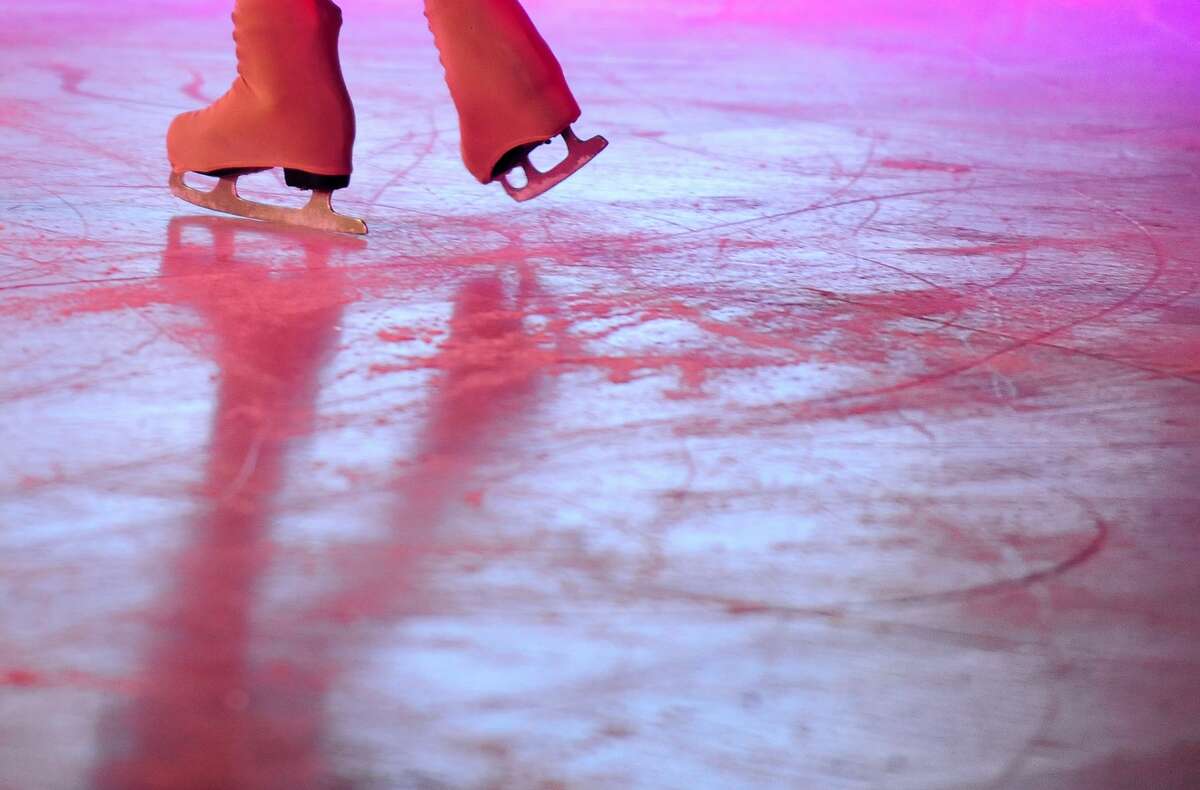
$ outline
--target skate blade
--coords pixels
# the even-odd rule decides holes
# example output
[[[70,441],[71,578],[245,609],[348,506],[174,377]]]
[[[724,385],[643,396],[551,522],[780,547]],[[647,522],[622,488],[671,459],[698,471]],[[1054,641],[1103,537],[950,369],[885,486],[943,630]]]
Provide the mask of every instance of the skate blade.
[[[169,182],[172,195],[196,206],[236,216],[306,228],[364,236],[368,231],[366,223],[360,219],[339,214],[332,209],[332,193],[327,191],[314,191],[310,200],[303,208],[291,208],[260,203],[239,197],[236,187],[238,176],[222,176],[216,186],[208,192],[195,189],[187,184],[182,173],[172,172]]]
[[[537,171],[527,154],[519,164],[527,177],[527,184],[522,187],[515,187],[510,183],[507,172],[499,178],[507,194],[518,202],[526,202],[543,194],[564,181],[585,166],[609,145],[607,139],[602,136],[596,136],[587,140],[580,140],[569,126],[562,135],[568,149],[567,157],[557,166],[546,172]]]

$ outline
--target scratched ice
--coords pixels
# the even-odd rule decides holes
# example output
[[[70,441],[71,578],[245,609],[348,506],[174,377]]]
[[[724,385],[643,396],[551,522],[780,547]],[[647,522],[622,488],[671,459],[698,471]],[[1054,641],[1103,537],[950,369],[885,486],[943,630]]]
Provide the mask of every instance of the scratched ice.
[[[606,134],[614,145],[574,180],[520,208],[464,173],[440,68],[416,4],[347,0],[343,58],[359,116],[355,180],[338,205],[371,221],[372,236],[358,242],[203,216],[168,197],[162,135],[169,118],[219,96],[233,76],[227,0],[175,4],[50,1],[7,8],[0,43],[0,659],[0,790],[154,787],[301,788],[1000,788],[1051,790],[1200,787],[1200,529],[1200,325],[1197,157],[1200,152],[1200,10],[1192,0],[847,0],[843,2],[530,0],[527,7],[560,54],[585,109],[580,132]],[[255,175],[246,190],[261,199],[290,199],[275,176]]]

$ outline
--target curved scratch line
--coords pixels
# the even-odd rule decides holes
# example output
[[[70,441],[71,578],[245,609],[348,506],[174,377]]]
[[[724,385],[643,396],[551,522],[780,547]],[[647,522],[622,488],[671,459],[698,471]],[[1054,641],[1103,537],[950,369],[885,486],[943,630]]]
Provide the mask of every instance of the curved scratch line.
[[[659,587],[656,591],[663,596],[678,597],[682,594],[696,601],[724,607],[742,614],[767,614],[785,616],[824,617],[836,617],[847,611],[867,610],[882,607],[903,607],[935,603],[958,602],[1031,586],[1063,575],[1085,564],[1101,553],[1107,544],[1112,529],[1103,519],[1095,518],[1093,538],[1078,551],[1062,561],[1051,566],[1014,577],[963,588],[895,597],[845,602],[835,602],[815,607],[808,607],[762,602],[752,602],[720,595],[699,594]]]

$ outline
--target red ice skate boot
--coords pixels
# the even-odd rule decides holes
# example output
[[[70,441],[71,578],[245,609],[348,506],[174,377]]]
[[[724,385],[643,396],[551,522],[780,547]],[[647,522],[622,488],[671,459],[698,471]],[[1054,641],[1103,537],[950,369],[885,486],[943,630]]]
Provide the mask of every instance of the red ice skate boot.
[[[580,118],[580,109],[567,84],[561,66],[517,0],[426,0],[426,14],[445,68],[447,82],[459,114],[462,152],[467,169],[483,184],[499,180],[512,198],[522,202],[539,196],[579,170],[607,146],[607,140],[598,136],[585,141],[577,138],[570,126]],[[547,172],[539,172],[529,160],[530,151],[562,134],[569,150],[565,160]],[[518,166],[524,170],[528,183],[520,188],[511,185],[508,174]]]
[[[340,8],[329,0],[237,0],[233,17],[239,75],[228,92],[208,108],[176,117],[167,134],[167,148],[172,170],[170,185],[174,195],[199,206],[240,216],[354,234],[367,233],[365,222],[333,212],[331,192],[349,186],[356,119],[342,74],[337,50],[342,18]],[[283,167],[287,185],[314,193],[304,209],[292,209],[248,201],[238,196],[236,182],[242,174]],[[187,171],[220,177],[220,183],[210,192],[201,192],[184,183]]]

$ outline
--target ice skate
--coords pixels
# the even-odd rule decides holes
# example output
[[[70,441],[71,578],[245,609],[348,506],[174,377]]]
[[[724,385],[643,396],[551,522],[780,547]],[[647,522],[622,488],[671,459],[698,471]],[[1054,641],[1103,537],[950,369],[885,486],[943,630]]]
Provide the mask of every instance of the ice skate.
[[[468,170],[483,184],[499,181],[512,199],[522,202],[535,198],[567,179],[598,155],[609,143],[601,136],[582,141],[571,128],[580,119],[581,111],[567,84],[561,66],[517,0],[426,0],[426,15],[440,53],[450,91],[459,114],[462,155]],[[537,170],[528,157],[533,150],[561,135],[569,149],[565,160],[546,172]],[[514,187],[511,175],[518,167],[525,173],[526,184]]]
[[[583,141],[577,136],[569,125],[561,135],[568,148],[566,159],[548,171],[539,171],[530,160],[530,154],[537,146],[528,146],[515,149],[503,158],[495,169],[496,176],[509,196],[519,203],[534,199],[564,181],[587,164],[608,146],[608,140],[600,135]],[[520,187],[514,187],[509,176],[518,167],[522,168],[527,183]]]
[[[366,234],[366,222],[334,212],[331,193],[350,184],[355,126],[354,112],[341,72],[336,48],[341,25],[341,10],[329,0],[238,0],[233,16],[239,75],[228,92],[210,107],[176,117],[168,133],[168,155],[172,170],[169,182],[172,194],[194,205],[242,217],[345,233]],[[255,202],[238,196],[237,181],[242,175],[282,167],[287,185],[313,193],[304,208],[291,208]],[[219,177],[217,186],[207,193],[186,184],[185,175],[190,172]]]
[[[208,173],[220,176],[217,184],[211,191],[202,191],[187,184],[182,173],[172,172],[169,183],[173,195],[191,204],[216,211],[246,218],[329,231],[363,235],[369,231],[364,220],[339,214],[332,207],[332,188],[297,187],[313,191],[310,200],[303,208],[292,208],[267,204],[245,199],[238,194],[236,185],[240,176],[254,171],[243,171]],[[311,175],[285,169],[287,183],[296,187],[295,179]]]

